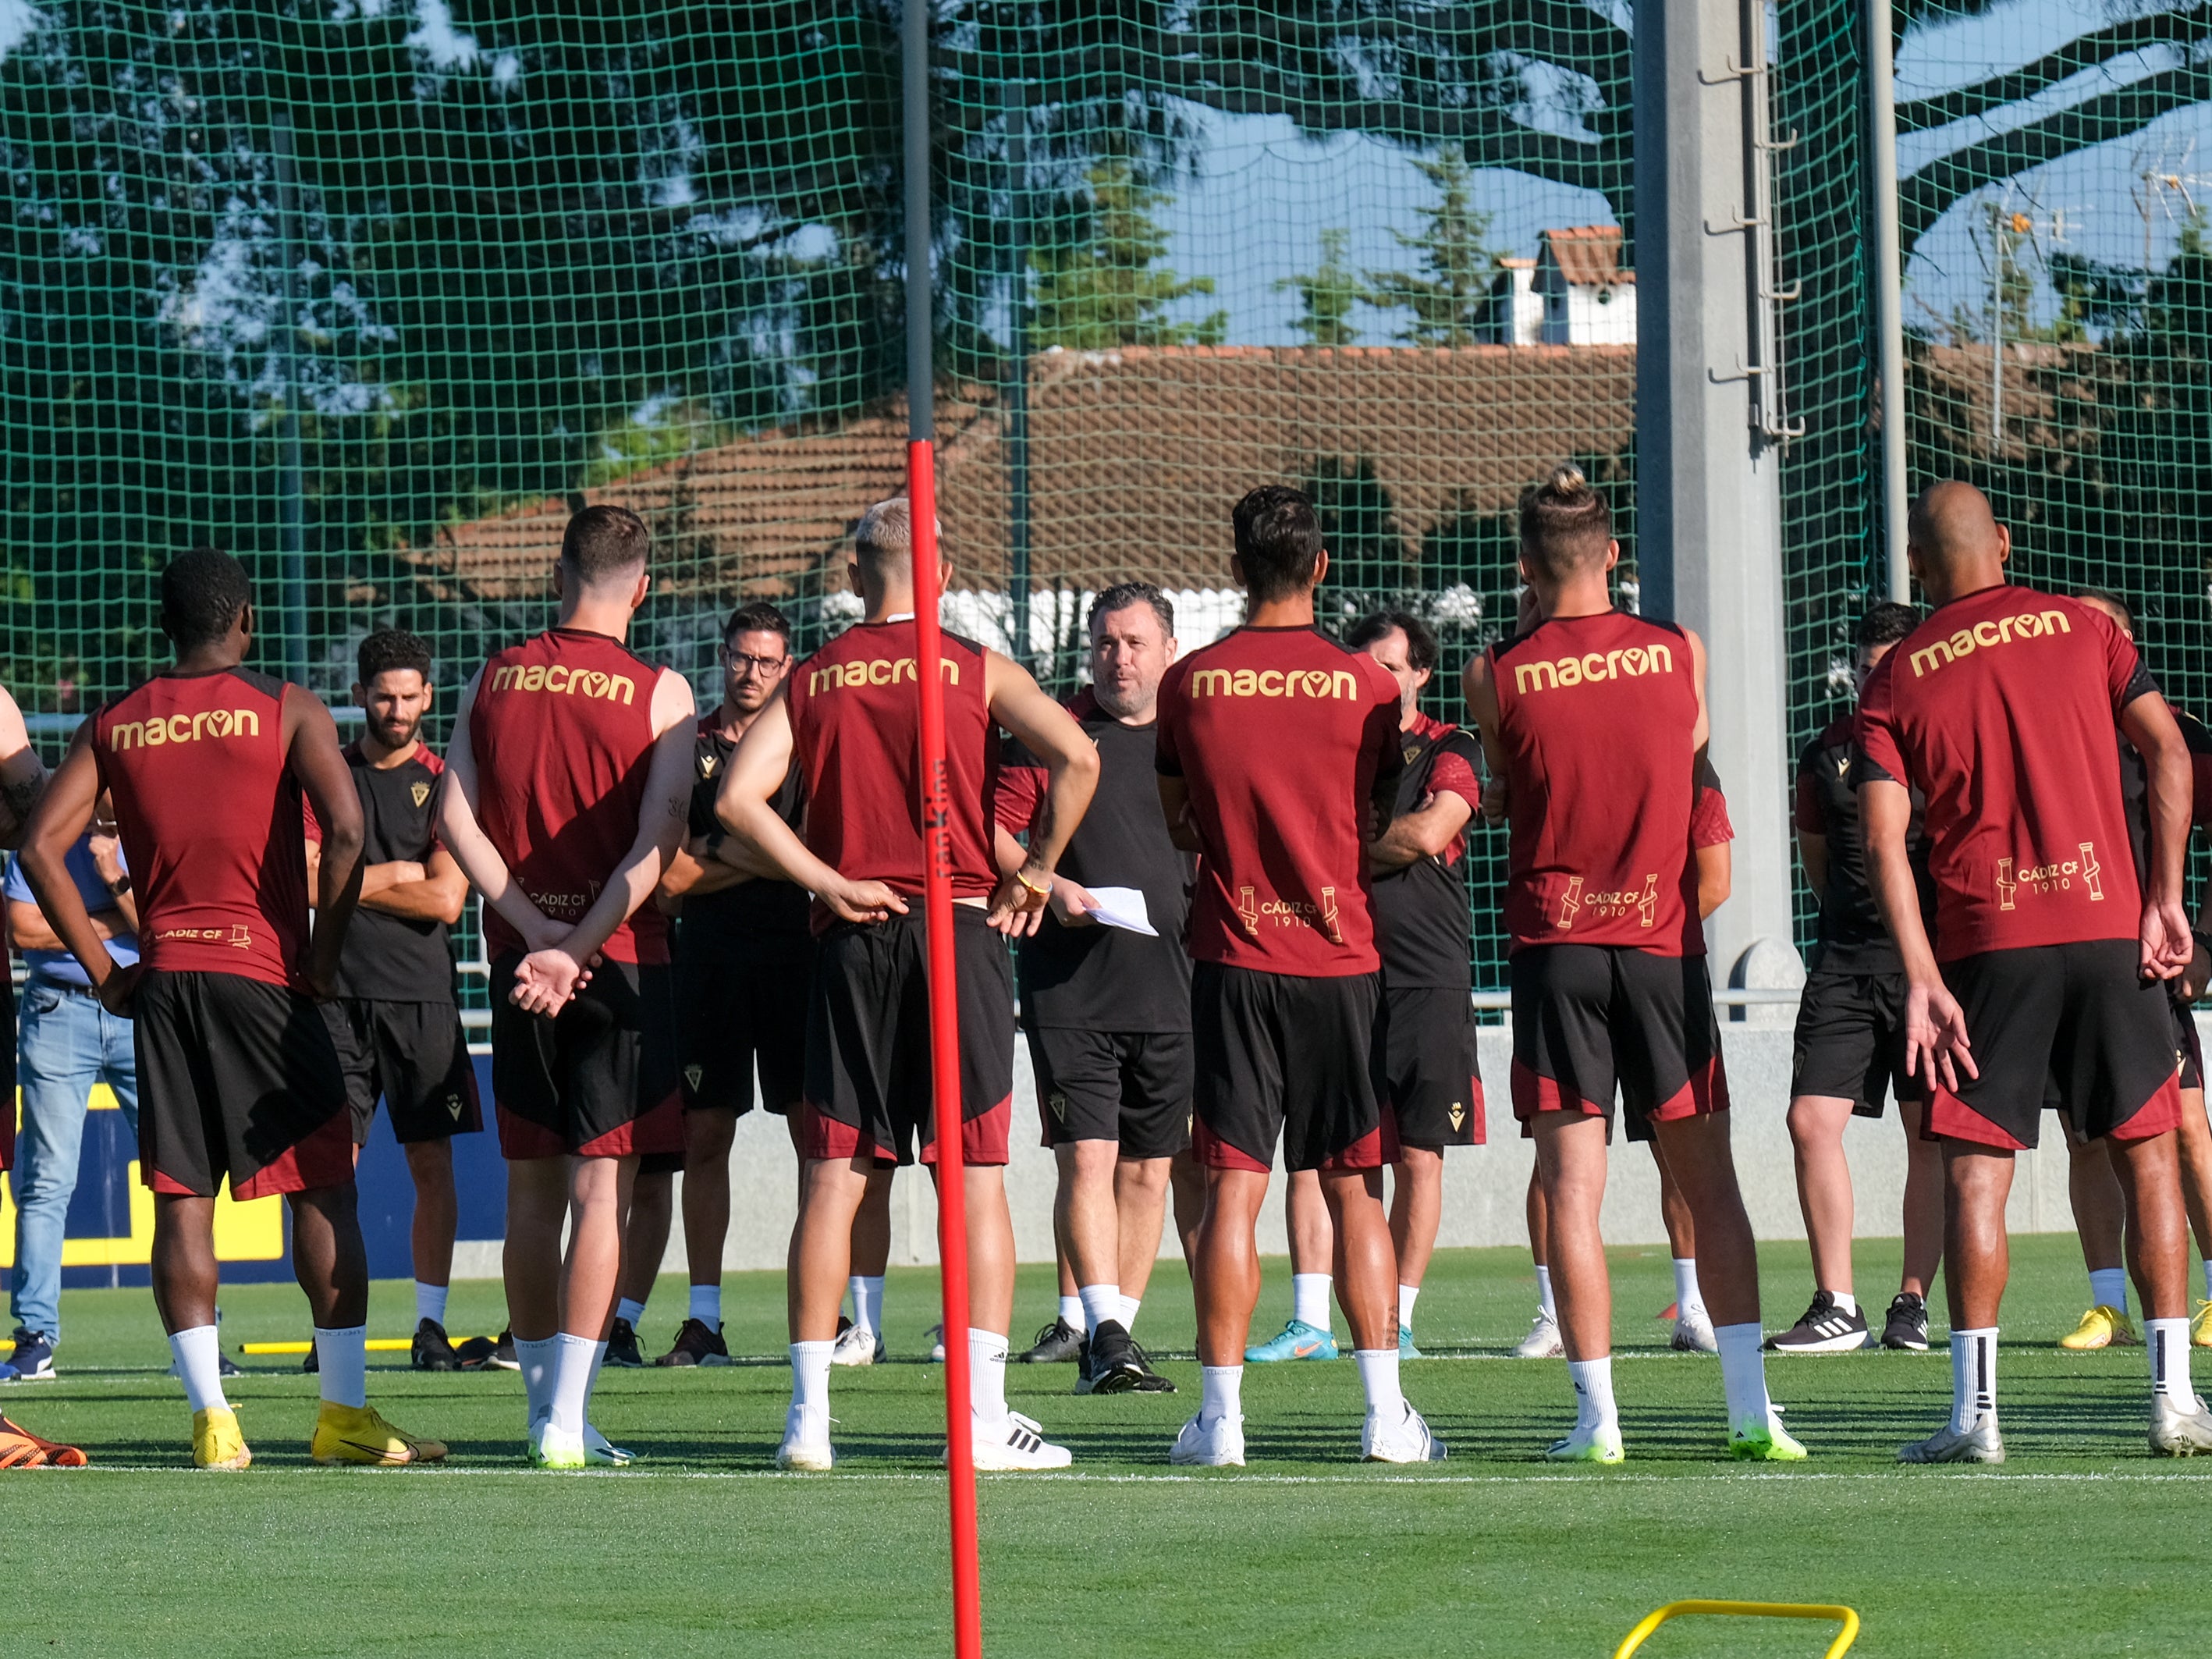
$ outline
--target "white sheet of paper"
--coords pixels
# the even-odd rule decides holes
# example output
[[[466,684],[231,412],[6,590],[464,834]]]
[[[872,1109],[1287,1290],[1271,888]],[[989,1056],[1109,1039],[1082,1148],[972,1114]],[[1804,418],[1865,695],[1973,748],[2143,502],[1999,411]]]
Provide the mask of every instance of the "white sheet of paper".
[[[1157,931],[1149,922],[1147,903],[1141,890],[1127,887],[1102,886],[1087,890],[1097,906],[1089,913],[1097,923],[1151,937],[1158,937]]]

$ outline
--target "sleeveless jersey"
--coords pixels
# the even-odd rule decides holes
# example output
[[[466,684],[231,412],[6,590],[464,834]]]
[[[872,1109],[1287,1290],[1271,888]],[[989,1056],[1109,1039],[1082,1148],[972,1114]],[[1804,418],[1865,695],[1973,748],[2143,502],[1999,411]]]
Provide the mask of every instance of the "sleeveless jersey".
[[[491,657],[479,678],[468,728],[479,783],[479,823],[524,893],[551,920],[572,923],[581,920],[635,841],[653,748],[651,706],[659,672],[607,635],[557,627]],[[648,902],[615,930],[603,949],[610,960],[653,965],[669,961],[666,918]],[[483,915],[487,948],[492,954],[524,949],[520,936],[487,904]]]
[[[924,838],[919,754],[916,629],[911,620],[856,624],[794,668],[786,687],[794,750],[805,785],[807,844],[816,855],[851,880],[879,880],[903,896],[920,896],[924,884]],[[984,687],[984,649],[975,641],[947,632],[941,635],[940,677],[945,700],[954,898],[986,897],[997,884],[991,808],[999,757]],[[831,913],[817,903],[813,920],[817,932],[829,927]]]
[[[1491,651],[1510,801],[1509,880],[1504,913],[1512,949],[1560,943],[1628,946],[1672,957],[1692,953],[1701,945],[1691,838],[1697,698],[1691,649],[1680,629],[1618,611],[1547,621]]]
[[[149,970],[228,973],[295,990],[308,934],[302,793],[288,765],[281,726],[285,682],[241,668],[205,673],[158,675],[94,714],[92,747],[102,784],[112,795],[124,849],[139,899],[142,957]]]

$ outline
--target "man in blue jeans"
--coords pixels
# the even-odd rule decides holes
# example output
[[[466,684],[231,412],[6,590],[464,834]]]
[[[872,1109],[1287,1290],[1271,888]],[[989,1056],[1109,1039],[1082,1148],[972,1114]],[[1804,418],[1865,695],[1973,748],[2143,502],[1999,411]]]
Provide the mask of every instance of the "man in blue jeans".
[[[0,1382],[46,1380],[56,1376],[52,1357],[60,1334],[58,1297],[65,1218],[77,1181],[90,1091],[101,1082],[112,1088],[136,1145],[137,1099],[131,1023],[104,1010],[77,960],[64,946],[39,908],[16,859],[9,859],[3,893],[9,934],[28,968],[17,1030],[22,1115],[11,1181],[18,1213],[11,1305],[16,1325],[12,1359],[0,1365]],[[137,960],[137,911],[107,798],[100,797],[91,829],[68,853],[65,864],[113,960],[125,967]]]

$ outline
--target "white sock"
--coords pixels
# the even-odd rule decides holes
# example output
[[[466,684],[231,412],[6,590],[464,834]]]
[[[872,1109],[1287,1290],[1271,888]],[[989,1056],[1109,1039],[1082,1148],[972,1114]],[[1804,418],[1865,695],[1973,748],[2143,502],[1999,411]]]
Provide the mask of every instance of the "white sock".
[[[831,1355],[836,1344],[831,1340],[792,1342],[788,1349],[793,1372],[793,1407],[794,1410],[814,1411],[827,1416]]]
[[[970,1327],[968,1334],[970,1370],[971,1413],[979,1422],[994,1425],[1003,1423],[1009,1415],[1004,1387],[1009,1346],[1008,1337]]]
[[[646,1308],[645,1302],[623,1297],[618,1300],[615,1314],[616,1318],[629,1323],[634,1330],[638,1327]]]
[[[2128,1307],[2128,1278],[2124,1266],[2101,1269],[2093,1269],[2088,1273],[2093,1305],[2109,1307],[2125,1314]]]
[[[365,1407],[366,1325],[340,1328],[315,1328],[313,1334],[318,1361],[320,1400],[356,1409]]]
[[[1411,1330],[1414,1308],[1420,1287],[1401,1284],[1398,1287],[1398,1322],[1401,1328]]]
[[[1079,1296],[1085,1318],[1085,1328],[1094,1334],[1101,1323],[1115,1319],[1119,1311],[1120,1296],[1118,1285],[1108,1283],[1085,1285],[1079,1289]]]
[[[587,1338],[563,1333],[556,1337],[550,1393],[551,1427],[580,1437],[586,1419],[589,1389],[594,1366],[605,1346]]]
[[[532,1340],[515,1339],[514,1348],[526,1389],[529,1424],[533,1427],[546,1418],[550,1409],[552,1370],[557,1337]]]
[[[1594,1359],[1568,1362],[1568,1371],[1577,1398],[1577,1431],[1609,1428],[1618,1432],[1617,1410],[1613,1396],[1610,1355]]]
[[[1381,1415],[1388,1422],[1395,1422],[1403,1413],[1403,1401],[1400,1386],[1398,1351],[1395,1346],[1382,1350],[1355,1350],[1354,1357],[1358,1365],[1369,1415]]]
[[[2154,1395],[2164,1396],[2185,1411],[2193,1408],[2195,1396],[2191,1375],[2191,1322],[2185,1317],[2145,1320],[2143,1329],[2148,1350]]]
[[[1087,1319],[1081,1299],[1079,1295],[1061,1295],[1059,1298],[1058,1319],[1072,1329],[1080,1332],[1087,1330]]]
[[[1540,1305],[1543,1313],[1556,1323],[1558,1316],[1551,1273],[1547,1266],[1537,1265],[1534,1269],[1540,1297]]]
[[[1293,1318],[1315,1328],[1326,1331],[1331,1328],[1331,1297],[1332,1275],[1326,1273],[1294,1273],[1291,1279],[1293,1292]]]
[[[1979,1417],[1995,1411],[1997,1328],[1968,1330],[1953,1329],[1950,1340],[1954,1379],[1953,1430],[1962,1434],[1971,1430]]]
[[[433,1285],[417,1279],[414,1285],[417,1322],[427,1318],[443,1328],[445,1322],[450,1290],[449,1285]]]
[[[1696,1263],[1694,1258],[1674,1258],[1672,1262],[1676,1295],[1678,1317],[1687,1317],[1705,1312],[1698,1280]]]
[[[868,1276],[854,1275],[850,1278],[849,1285],[854,1306],[854,1320],[856,1328],[872,1333],[880,1332],[884,1289],[884,1275]]]
[[[1133,1327],[1140,1304],[1140,1299],[1125,1295],[1120,1296],[1117,1319],[1126,1330],[1133,1334]]]
[[[1771,1405],[1764,1374],[1761,1327],[1756,1321],[1716,1327],[1728,1418],[1731,1429],[1765,1428],[1770,1421]]]
[[[1854,1294],[1848,1291],[1831,1291],[1830,1296],[1834,1305],[1845,1314],[1855,1314],[1859,1310]]]
[[[176,1372],[183,1383],[189,1405],[193,1413],[212,1408],[227,1408],[228,1403],[222,1384],[217,1328],[211,1324],[182,1330],[169,1337]]]
[[[1243,1369],[1242,1365],[1201,1367],[1202,1396],[1200,1420],[1202,1425],[1225,1417],[1233,1421],[1241,1421],[1241,1382]]]
[[[718,1281],[711,1285],[690,1285],[688,1292],[687,1317],[702,1322],[710,1330],[719,1330],[721,1324],[721,1285]]]

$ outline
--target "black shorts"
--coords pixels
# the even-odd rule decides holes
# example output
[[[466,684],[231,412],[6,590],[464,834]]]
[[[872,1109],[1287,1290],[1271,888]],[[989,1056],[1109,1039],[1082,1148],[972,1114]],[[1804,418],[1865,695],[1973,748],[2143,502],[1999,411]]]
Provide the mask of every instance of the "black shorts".
[[[1545,1110],[1568,1110],[1610,1118],[1618,1089],[1631,1140],[1650,1139],[1652,1124],[1726,1110],[1729,1098],[1705,957],[1661,957],[1631,946],[1550,945],[1522,949],[1510,957],[1513,1048],[1511,1089],[1515,1115],[1526,1124]]]
[[[679,1060],[686,1109],[722,1109],[741,1116],[754,1107],[754,1072],[757,1064],[764,1109],[781,1116],[803,1104],[811,951],[797,960],[695,954],[678,961],[678,970]]]
[[[1375,1066],[1373,1030],[1381,999],[1380,974],[1308,978],[1202,962],[1194,964],[1193,1006],[1195,1064],[1194,1146],[1200,1162],[1215,1168],[1270,1171],[1279,1140],[1286,1170],[1380,1168],[1385,1160],[1381,1130],[1381,1082]]]
[[[2171,995],[2165,983],[2140,979],[2138,945],[2133,940],[2098,940],[1990,951],[1941,964],[1944,983],[1961,1006],[1978,1077],[1959,1076],[1958,1091],[1932,1089],[1923,1133],[2005,1148],[2027,1149],[2038,1146],[2040,1114],[2048,1101],[2064,1115],[2075,1138],[2146,1139],[2178,1127],[2180,1121],[2179,1066]]]
[[[345,1080],[354,1144],[366,1146],[380,1096],[386,1103],[396,1139],[403,1144],[426,1142],[482,1129],[477,1079],[456,1006],[450,1002],[410,1002],[364,999],[342,999],[322,1006]]]
[[[818,939],[807,1024],[804,1156],[809,1159],[872,1158],[878,1165],[912,1164],[918,1138],[923,1163],[935,1162],[926,928],[919,907],[878,924],[836,926]],[[1015,1032],[1011,957],[1005,939],[973,905],[953,908],[964,1163],[1002,1166],[1008,1159]]]
[[[682,1151],[683,1136],[676,1069],[672,975],[669,966],[602,960],[588,981],[553,1019],[519,1010],[504,994],[521,957],[507,952],[491,963],[493,1088],[501,1153],[510,1161],[576,1155],[612,1157]]]
[[[316,1004],[283,988],[228,973],[149,971],[139,980],[132,1010],[143,1182],[157,1193],[213,1197],[227,1177],[234,1200],[351,1184],[353,1148],[345,1083],[329,1026]]]
[[[1083,1140],[1119,1141],[1120,1157],[1136,1160],[1172,1157],[1189,1146],[1194,1084],[1194,1044],[1189,1032],[1111,1033],[1052,1028],[1027,1032],[1037,1085],[1043,1146],[1053,1147]]]
[[[1409,987],[1395,989],[1386,987],[1375,1026],[1374,1043],[1381,1079],[1387,1156],[1395,1163],[1397,1145],[1431,1149],[1484,1144],[1486,1130],[1473,1008],[1468,992],[1443,988]]]
[[[1902,973],[1869,974],[1827,973],[1815,970],[1802,987],[1795,1033],[1791,1097],[1814,1096],[1851,1100],[1855,1115],[1881,1117],[1887,1095],[1918,1101],[1923,1091],[1907,1073],[1904,1013],[1905,983]]]

